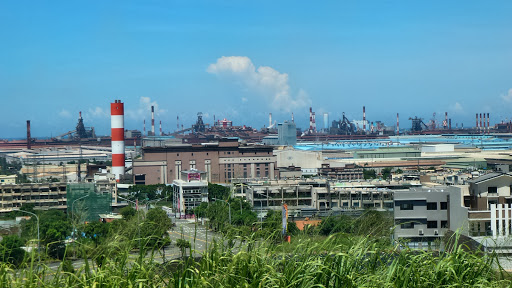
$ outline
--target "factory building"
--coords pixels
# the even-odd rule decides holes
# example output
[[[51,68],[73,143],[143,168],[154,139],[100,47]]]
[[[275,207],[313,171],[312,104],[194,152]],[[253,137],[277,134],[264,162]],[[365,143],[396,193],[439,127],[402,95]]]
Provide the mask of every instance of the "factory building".
[[[236,178],[251,179],[274,179],[279,176],[272,147],[260,145],[241,145],[236,138],[223,138],[215,143],[189,144],[174,145],[163,147],[142,147],[143,154],[142,159],[133,160],[133,168],[134,182],[138,184],[170,184],[177,179],[181,179],[181,172],[194,169],[205,171],[207,182],[226,183]]]

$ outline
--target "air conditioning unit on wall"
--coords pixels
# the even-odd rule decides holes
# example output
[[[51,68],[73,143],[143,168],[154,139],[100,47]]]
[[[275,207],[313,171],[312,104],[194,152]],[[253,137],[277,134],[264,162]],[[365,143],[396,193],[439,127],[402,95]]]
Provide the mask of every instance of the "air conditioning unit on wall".
[[[423,230],[424,229],[420,229],[418,230],[419,234],[420,235],[424,235]]]

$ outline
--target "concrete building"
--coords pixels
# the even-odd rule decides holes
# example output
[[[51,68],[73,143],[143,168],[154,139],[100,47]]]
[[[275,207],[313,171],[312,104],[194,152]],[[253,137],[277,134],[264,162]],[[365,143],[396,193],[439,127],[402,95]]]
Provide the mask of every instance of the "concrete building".
[[[398,148],[394,147],[386,147],[380,148],[374,150],[366,151],[357,151],[353,154],[354,159],[362,159],[383,158],[400,158],[417,157],[421,157],[421,151],[415,148],[411,147],[402,147]]]
[[[463,196],[461,192],[461,188],[453,186],[447,186],[435,188],[413,188],[408,191],[396,191],[394,194],[394,219],[396,227],[394,229],[394,237],[395,241],[406,240],[404,243],[412,248],[426,249],[429,248],[439,248],[442,238],[448,230],[455,231],[459,229],[467,234],[468,228],[468,209],[462,205]]]
[[[510,235],[509,227],[512,220],[512,215],[509,207],[512,203],[512,174],[506,173],[490,173],[468,181],[470,196],[465,197],[465,203],[471,210],[469,211],[470,231],[470,236],[494,236],[492,237]]]
[[[0,175],[0,185],[11,184],[16,184],[17,175]]]
[[[273,179],[279,175],[276,165],[276,158],[273,154],[273,148],[269,146],[257,145],[241,145],[237,139],[225,138],[215,143],[185,144],[162,147],[143,147],[143,159],[133,161],[133,176],[136,184],[170,184],[177,179],[181,179],[181,171],[196,169],[205,171],[207,182],[226,183],[236,178],[253,179],[261,178],[268,179]]]
[[[5,213],[17,210],[24,205],[29,204],[33,204],[35,205],[34,209],[39,210],[57,209],[64,210],[66,209],[66,183],[32,183],[28,184],[12,184],[0,185],[0,213]]]
[[[297,131],[295,123],[293,122],[284,121],[284,123],[280,123],[277,125],[278,135],[278,145],[289,146],[291,146],[296,145],[297,141]]]
[[[188,214],[192,214],[192,209],[196,208],[203,202],[208,202],[208,183],[206,177],[206,172],[193,169],[186,171],[181,171],[181,178],[173,180],[173,203],[174,211],[178,217],[182,217]]]

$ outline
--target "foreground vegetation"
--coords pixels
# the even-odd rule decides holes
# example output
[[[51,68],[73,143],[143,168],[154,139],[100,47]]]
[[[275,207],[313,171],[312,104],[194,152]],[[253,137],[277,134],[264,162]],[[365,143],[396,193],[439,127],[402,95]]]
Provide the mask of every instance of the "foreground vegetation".
[[[44,267],[38,273],[35,268],[36,259],[30,257],[23,265],[27,268],[17,270],[7,264],[0,264],[0,287],[7,287],[204,287],[455,287],[506,287],[512,283],[505,278],[506,274],[498,268],[494,255],[485,256],[469,253],[460,248],[444,253],[438,253],[384,248],[369,238],[356,237],[341,233],[332,235],[320,241],[302,237],[296,237],[295,243],[274,243],[270,241],[256,241],[249,239],[238,239],[234,247],[228,245],[226,240],[211,245],[206,253],[200,258],[184,258],[158,264],[154,256],[139,260],[130,258],[129,250],[115,241],[111,242],[103,252],[106,258],[100,267],[88,262],[76,272],[62,264],[57,272]]]

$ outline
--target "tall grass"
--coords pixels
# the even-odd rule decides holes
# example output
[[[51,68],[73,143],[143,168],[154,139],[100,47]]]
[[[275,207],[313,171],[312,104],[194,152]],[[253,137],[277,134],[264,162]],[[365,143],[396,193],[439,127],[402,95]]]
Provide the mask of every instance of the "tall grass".
[[[258,287],[506,287],[512,284],[496,267],[496,256],[469,253],[460,248],[444,253],[386,248],[369,238],[357,237],[345,234],[334,234],[322,240],[311,240],[299,237],[294,244],[284,243],[276,244],[271,241],[258,241],[248,238],[239,238],[228,246],[228,241],[211,242],[208,249],[200,258],[188,258],[169,261],[159,265],[152,253],[139,262],[130,252],[130,245],[125,245],[123,241],[111,241],[101,252],[104,257],[99,267],[94,259],[87,259],[82,267],[73,273],[63,271],[62,269],[52,270],[44,266],[37,272],[35,257],[30,258],[21,269],[17,269],[5,264],[0,264],[0,287]]]

